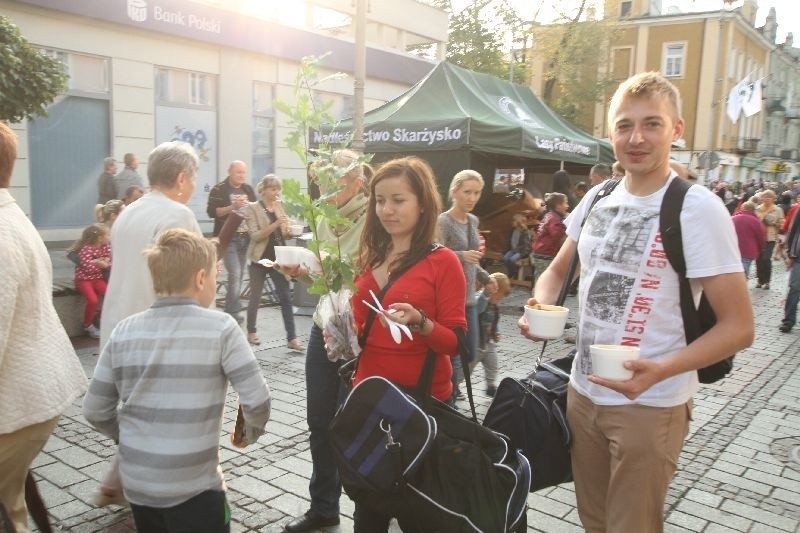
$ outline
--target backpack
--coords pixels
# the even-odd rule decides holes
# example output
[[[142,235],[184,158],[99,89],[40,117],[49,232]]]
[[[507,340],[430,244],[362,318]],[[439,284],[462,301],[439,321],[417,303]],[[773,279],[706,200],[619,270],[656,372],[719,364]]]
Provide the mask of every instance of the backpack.
[[[701,295],[699,305],[695,307],[689,280],[686,276],[686,266],[682,243],[680,216],[685,196],[692,184],[680,178],[674,178],[663,197],[660,214],[660,231],[665,252],[672,267],[678,274],[680,282],[680,304],[687,346],[716,324],[716,316],[705,295]],[[697,370],[700,383],[709,384],[721,380],[733,370],[734,353],[729,357]]]

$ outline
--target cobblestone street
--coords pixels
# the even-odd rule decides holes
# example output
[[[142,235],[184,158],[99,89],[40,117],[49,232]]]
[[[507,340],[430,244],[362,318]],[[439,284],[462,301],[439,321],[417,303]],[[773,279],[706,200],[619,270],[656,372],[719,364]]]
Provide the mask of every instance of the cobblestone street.
[[[751,289],[756,313],[756,341],[752,347],[737,355],[734,374],[715,386],[704,386],[695,398],[694,420],[667,498],[667,531],[729,532],[796,531],[800,528],[800,381],[800,333],[780,334],[778,330],[786,288],[785,272],[776,265],[772,290]],[[220,453],[232,511],[233,531],[279,532],[290,517],[306,511],[308,504],[308,482],[311,472],[305,417],[304,355],[287,350],[279,308],[263,308],[259,314],[259,332],[263,343],[254,351],[273,394],[272,415],[265,436],[255,445],[242,451],[230,447],[227,432],[232,430],[237,406],[235,394],[229,394],[225,412],[224,432],[220,437]],[[115,447],[87,425],[77,401],[62,417],[59,426],[35,462],[34,472],[54,524],[63,531],[133,531],[133,523],[127,507],[94,508],[91,500]],[[551,533],[581,531],[571,483],[529,495],[528,530]],[[501,376],[523,376],[532,369],[537,347],[519,335],[514,324],[527,291],[518,287],[504,303],[499,348]],[[97,344],[78,337],[76,350],[89,377],[97,361]],[[488,405],[481,367],[475,373],[476,400],[481,418]],[[352,532],[352,503],[346,496],[342,498],[342,525],[326,531]],[[565,354],[572,347],[563,340],[550,343],[547,358]],[[297,329],[305,343],[311,323],[310,317],[297,317]],[[572,297],[566,305],[574,309],[576,303]]]

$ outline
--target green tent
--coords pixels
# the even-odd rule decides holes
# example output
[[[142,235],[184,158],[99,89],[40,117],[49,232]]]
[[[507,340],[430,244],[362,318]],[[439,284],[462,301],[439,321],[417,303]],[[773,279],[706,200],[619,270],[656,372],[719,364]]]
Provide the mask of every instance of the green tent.
[[[375,161],[379,162],[401,155],[417,155],[426,159],[434,169],[441,189],[445,189],[454,173],[465,168],[478,169],[486,178],[488,189],[496,168],[526,168],[526,176],[549,176],[564,163],[565,169],[572,174],[586,176],[590,166],[599,162],[610,163],[615,159],[608,143],[594,138],[564,121],[535,96],[529,87],[511,83],[492,76],[467,70],[442,61],[428,75],[402,95],[365,115],[364,128],[365,152],[375,154]],[[332,131],[312,132],[312,146],[327,140],[337,144],[347,139],[353,129],[352,120],[338,124]],[[548,189],[547,185],[535,185],[526,178],[529,189]]]

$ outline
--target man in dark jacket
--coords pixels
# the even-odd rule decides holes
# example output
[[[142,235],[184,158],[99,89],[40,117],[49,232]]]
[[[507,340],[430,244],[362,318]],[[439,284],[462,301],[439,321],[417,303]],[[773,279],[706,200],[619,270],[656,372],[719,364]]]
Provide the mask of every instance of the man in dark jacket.
[[[214,226],[213,235],[217,237],[229,216],[238,217],[242,220],[233,237],[223,252],[223,261],[227,274],[227,283],[225,305],[225,311],[241,323],[243,319],[240,313],[241,309],[241,284],[246,262],[246,253],[249,243],[249,237],[244,220],[244,210],[250,202],[256,201],[256,196],[252,187],[246,183],[247,173],[247,166],[244,162],[236,160],[230,163],[227,178],[213,187],[209,194],[207,209],[208,216],[214,219]]]
[[[117,171],[117,167],[116,160],[112,157],[108,157],[103,160],[104,166],[103,173],[99,176],[97,185],[98,189],[98,204],[104,204],[110,200],[117,198],[114,177]]]
[[[784,309],[784,317],[779,328],[781,332],[788,333],[796,323],[798,302],[800,301],[800,216],[794,216],[786,240],[786,248],[787,254],[786,265],[789,270],[788,292]]]

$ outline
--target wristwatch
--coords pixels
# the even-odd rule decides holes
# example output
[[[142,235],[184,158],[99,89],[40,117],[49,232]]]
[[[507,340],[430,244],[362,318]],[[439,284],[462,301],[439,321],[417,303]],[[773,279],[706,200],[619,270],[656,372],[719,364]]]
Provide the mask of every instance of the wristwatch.
[[[421,317],[419,322],[415,324],[408,324],[409,329],[412,331],[421,331],[424,327],[426,323],[429,319],[423,310],[416,308],[416,310],[420,315]]]

